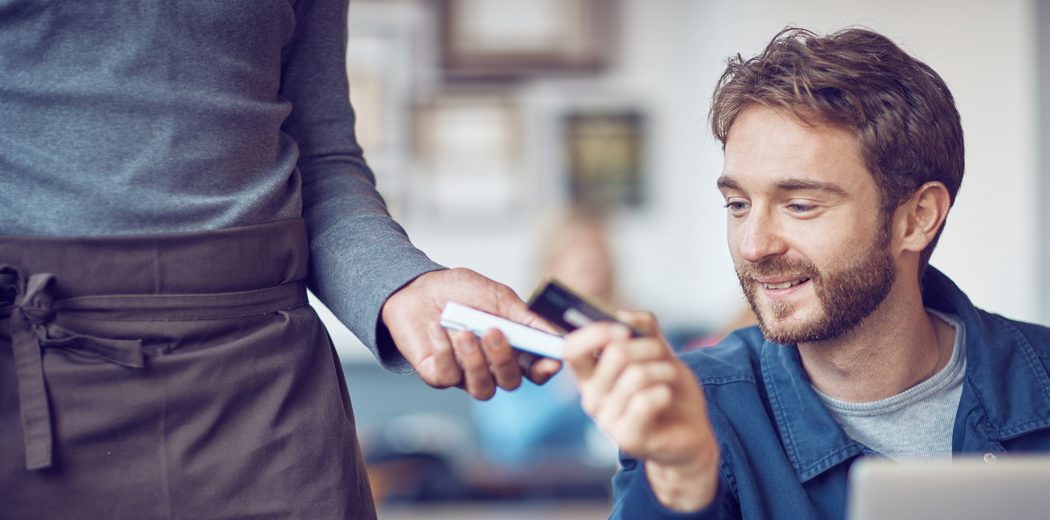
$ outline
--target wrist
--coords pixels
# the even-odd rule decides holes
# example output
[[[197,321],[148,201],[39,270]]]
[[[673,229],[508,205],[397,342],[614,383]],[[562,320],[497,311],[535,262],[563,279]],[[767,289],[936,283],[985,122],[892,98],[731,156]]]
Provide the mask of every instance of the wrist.
[[[674,511],[683,512],[697,511],[706,507],[713,502],[717,493],[719,456],[717,449],[701,450],[696,458],[684,462],[671,464],[649,461],[645,462],[645,470],[651,489],[662,505]]]

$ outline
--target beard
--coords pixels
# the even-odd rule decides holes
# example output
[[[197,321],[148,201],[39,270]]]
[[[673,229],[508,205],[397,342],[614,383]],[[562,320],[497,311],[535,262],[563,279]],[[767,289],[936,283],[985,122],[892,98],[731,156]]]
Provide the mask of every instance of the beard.
[[[781,344],[792,344],[825,341],[840,337],[852,330],[877,309],[889,294],[896,277],[896,269],[888,248],[888,234],[880,234],[874,244],[860,260],[833,271],[822,272],[809,260],[790,260],[780,256],[768,258],[756,263],[742,261],[736,265],[737,275],[746,298],[759,323],[761,331],[768,340]],[[807,278],[812,283],[820,305],[820,315],[797,324],[786,324],[781,321],[795,313],[795,306],[790,303],[777,301],[767,302],[766,309],[759,307],[756,294],[760,286],[756,277],[782,277],[786,275],[795,279]]]

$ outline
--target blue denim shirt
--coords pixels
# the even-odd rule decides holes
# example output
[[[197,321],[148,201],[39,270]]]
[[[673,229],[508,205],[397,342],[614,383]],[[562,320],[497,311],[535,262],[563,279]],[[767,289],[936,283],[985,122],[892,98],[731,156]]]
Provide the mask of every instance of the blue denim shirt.
[[[757,327],[736,331],[715,347],[686,353],[681,358],[701,379],[708,402],[710,419],[720,443],[721,461],[718,497],[712,505],[696,513],[676,513],[659,505],[648,483],[642,462],[622,455],[620,471],[613,478],[615,502],[611,517],[630,519],[697,519],[738,518],[789,519],[844,518],[846,510],[847,472],[860,456],[878,454],[848,437],[813,390],[802,367],[797,347],[766,342]],[[953,453],[980,453],[1050,451],[1050,328],[1014,321],[977,309],[949,278],[930,267],[923,280],[924,306],[959,316],[965,327],[966,376],[953,431]]]

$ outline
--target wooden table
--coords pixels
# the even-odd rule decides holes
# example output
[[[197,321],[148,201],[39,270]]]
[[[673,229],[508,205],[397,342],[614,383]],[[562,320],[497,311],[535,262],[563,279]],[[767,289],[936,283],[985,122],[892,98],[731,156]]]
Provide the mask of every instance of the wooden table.
[[[391,505],[379,509],[377,517],[381,520],[563,520],[596,520],[608,518],[611,507],[608,503],[600,501],[554,501],[532,502],[497,501],[446,503],[423,505]]]

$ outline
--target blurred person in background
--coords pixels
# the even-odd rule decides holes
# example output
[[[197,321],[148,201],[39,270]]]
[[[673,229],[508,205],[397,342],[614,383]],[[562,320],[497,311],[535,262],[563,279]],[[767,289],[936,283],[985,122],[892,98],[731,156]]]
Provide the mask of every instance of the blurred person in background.
[[[497,387],[516,389],[524,374],[541,383],[561,365],[513,353],[497,332],[480,341],[467,333],[449,337],[438,325],[439,312],[450,299],[526,323],[533,318],[511,289],[465,269],[445,270],[416,249],[387,212],[356,139],[346,80],[347,0],[288,2],[91,2],[7,1],[0,5],[0,275],[0,516],[7,518],[371,518],[376,515],[361,461],[347,388],[325,330],[305,298],[309,286],[391,371],[415,371],[432,387],[460,386],[476,398],[489,398]]]
[[[650,315],[625,313],[621,318],[650,334],[633,339],[624,324],[594,323],[567,336],[565,356],[578,382],[584,408],[625,453],[614,481],[614,518],[729,518],[796,519],[841,518],[845,515],[847,474],[853,462],[866,455],[899,458],[947,459],[969,453],[1050,451],[1050,329],[981,311],[948,277],[927,264],[963,178],[964,152],[961,119],[947,85],[936,72],[878,33],[852,28],[824,36],[792,27],[778,34],[758,57],[732,57],[715,91],[710,123],[724,150],[724,168],[717,185],[726,202],[728,243],[741,286],[760,324],[736,332],[712,348],[694,350],[676,359]]]
[[[583,463],[599,467],[615,468],[616,447],[598,430],[580,407],[579,396],[571,374],[563,372],[555,376],[544,386],[525,385],[513,392],[499,393],[490,401],[473,403],[473,410],[485,457],[491,461],[512,470],[526,470],[543,461],[559,461],[570,467]],[[596,303],[605,308],[619,307],[615,281],[615,264],[605,223],[600,215],[577,209],[555,220],[540,238],[539,270],[542,278],[552,277],[590,297]],[[549,475],[549,479],[556,480],[558,475]]]

